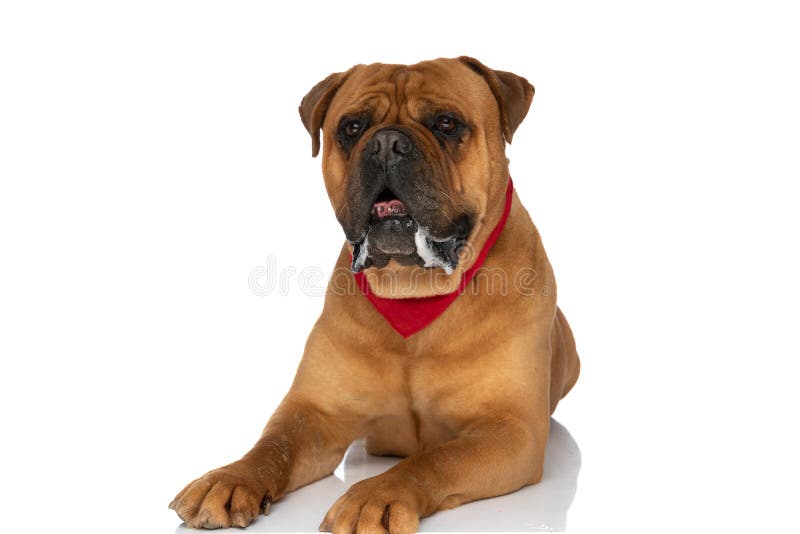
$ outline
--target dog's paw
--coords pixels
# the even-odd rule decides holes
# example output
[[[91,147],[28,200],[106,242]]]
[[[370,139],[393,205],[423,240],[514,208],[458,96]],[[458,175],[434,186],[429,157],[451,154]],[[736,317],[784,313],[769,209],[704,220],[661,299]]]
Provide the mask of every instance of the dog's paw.
[[[416,532],[419,522],[419,497],[408,485],[397,479],[384,474],[360,482],[354,485],[331,507],[319,528],[320,530],[337,534],[367,534],[371,533],[408,534]]]
[[[263,511],[268,512],[269,501],[266,497],[266,490],[254,475],[255,469],[242,462],[236,462],[222,468],[214,470],[188,484],[169,505],[189,527],[210,529],[236,527],[246,527]]]

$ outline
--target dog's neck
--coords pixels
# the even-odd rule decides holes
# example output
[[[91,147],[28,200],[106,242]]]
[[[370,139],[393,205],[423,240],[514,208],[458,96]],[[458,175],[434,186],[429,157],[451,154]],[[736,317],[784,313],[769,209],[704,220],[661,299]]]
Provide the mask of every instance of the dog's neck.
[[[459,290],[459,285],[464,274],[472,268],[487,245],[487,241],[498,226],[505,223],[504,215],[506,204],[511,202],[510,196],[506,200],[505,187],[501,202],[493,202],[484,215],[479,218],[468,240],[469,245],[462,248],[459,254],[459,263],[450,275],[441,269],[430,269],[417,266],[403,266],[392,260],[384,268],[374,268],[363,271],[372,293],[380,298],[395,299],[420,298],[449,294]]]

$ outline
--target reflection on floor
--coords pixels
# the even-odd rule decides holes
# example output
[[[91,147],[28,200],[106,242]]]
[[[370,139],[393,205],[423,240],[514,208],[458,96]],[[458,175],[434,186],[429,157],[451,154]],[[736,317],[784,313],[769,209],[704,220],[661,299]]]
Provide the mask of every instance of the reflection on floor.
[[[566,529],[567,512],[576,492],[581,460],[579,448],[567,429],[551,419],[551,430],[547,446],[544,476],[540,483],[507,495],[466,504],[451,510],[442,511],[420,521],[419,532],[476,531],[562,531]],[[318,526],[328,509],[351,484],[379,474],[401,460],[396,458],[375,457],[366,453],[362,442],[356,442],[349,449],[343,461],[333,475],[291,493],[273,505],[269,516],[262,516],[248,528],[248,532],[317,532]],[[195,532],[180,525],[175,534]]]

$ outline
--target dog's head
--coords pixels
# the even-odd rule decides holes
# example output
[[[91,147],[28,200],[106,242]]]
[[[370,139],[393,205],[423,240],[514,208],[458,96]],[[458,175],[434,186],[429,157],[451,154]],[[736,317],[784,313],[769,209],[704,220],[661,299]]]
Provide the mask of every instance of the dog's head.
[[[444,269],[449,275],[463,259],[464,244],[473,249],[481,246],[476,239],[490,209],[502,201],[508,171],[504,149],[528,111],[534,92],[533,86],[515,74],[490,69],[473,58],[463,57],[456,59],[439,59],[411,65],[362,64],[342,73],[333,73],[311,89],[300,105],[300,116],[312,139],[312,156],[319,154],[321,129],[323,133],[323,172],[328,195],[352,249],[352,270],[356,272],[369,267],[383,268],[392,260],[400,265]]]

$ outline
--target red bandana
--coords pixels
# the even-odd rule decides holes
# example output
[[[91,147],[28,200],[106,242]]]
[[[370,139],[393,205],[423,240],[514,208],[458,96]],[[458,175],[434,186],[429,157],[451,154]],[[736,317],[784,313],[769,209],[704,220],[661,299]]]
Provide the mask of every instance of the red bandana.
[[[463,273],[457,290],[448,294],[425,297],[398,299],[383,298],[372,293],[366,277],[363,272],[354,273],[355,278],[362,292],[398,333],[407,338],[423,329],[430,324],[447,309],[472,279],[485,260],[490,250],[498,238],[504,227],[509,215],[512,200],[513,186],[510,177],[506,193],[506,201],[503,212],[497,224],[487,239],[473,266]]]

